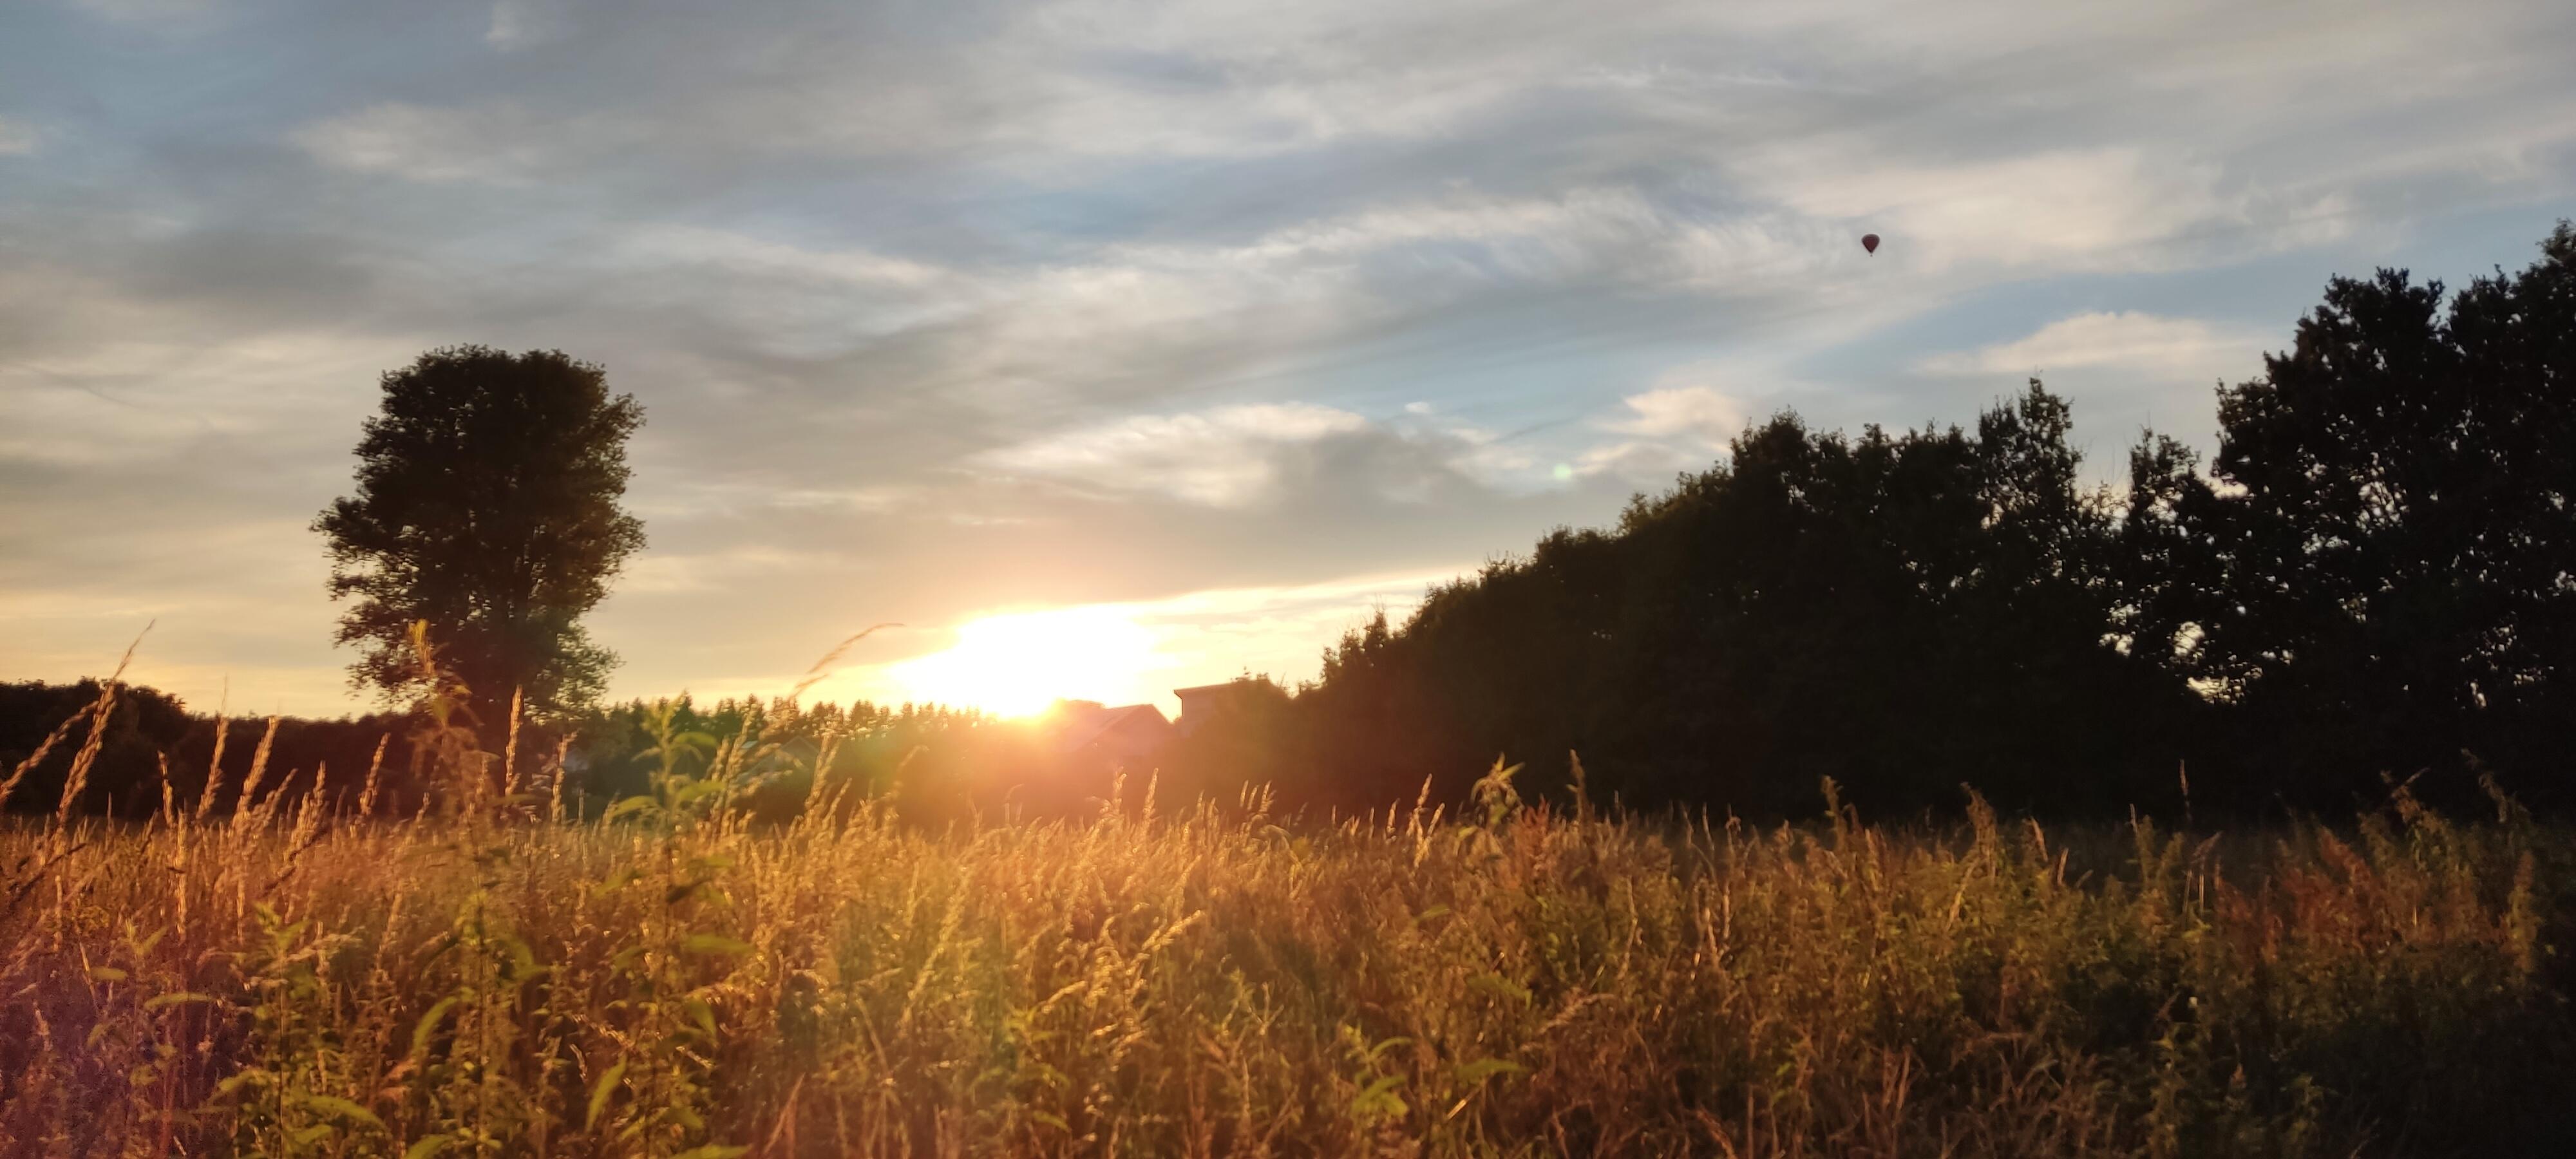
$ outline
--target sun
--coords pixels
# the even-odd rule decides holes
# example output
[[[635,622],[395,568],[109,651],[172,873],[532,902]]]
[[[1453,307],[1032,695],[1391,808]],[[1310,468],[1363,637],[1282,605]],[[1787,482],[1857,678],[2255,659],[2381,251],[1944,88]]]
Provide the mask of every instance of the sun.
[[[1042,712],[1058,698],[1119,699],[1141,686],[1145,672],[1160,665],[1153,633],[1116,607],[1092,606],[986,616],[958,627],[956,644],[946,650],[890,665],[886,673],[910,700],[981,709],[1007,718]]]

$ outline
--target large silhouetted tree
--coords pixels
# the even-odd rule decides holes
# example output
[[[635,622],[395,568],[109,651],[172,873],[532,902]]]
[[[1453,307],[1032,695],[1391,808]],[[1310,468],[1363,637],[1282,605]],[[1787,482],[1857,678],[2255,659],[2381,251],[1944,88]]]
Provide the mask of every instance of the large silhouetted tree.
[[[445,666],[469,688],[468,700],[487,727],[496,726],[515,690],[539,717],[590,703],[616,657],[589,641],[577,620],[604,597],[623,560],[644,543],[641,523],[618,505],[629,477],[624,444],[644,416],[631,396],[610,394],[603,369],[548,350],[516,355],[475,345],[434,350],[382,378],[382,410],[364,426],[355,495],[336,500],[314,523],[329,540],[333,598],[351,600],[337,638],[365,649],[352,680],[397,695],[417,690],[420,677],[407,640],[411,623],[425,621]]]
[[[2441,283],[2415,284],[2402,269],[2332,282],[2286,353],[2268,357],[2264,376],[2220,391],[2221,444],[2208,481],[2194,474],[2189,454],[2155,438],[2133,456],[2131,539],[2143,638],[2157,640],[2182,668],[2239,711],[2248,743],[2265,745],[2263,782],[2312,801],[2374,788],[2380,772],[2402,775],[2474,759],[2519,770],[2518,791],[2547,791],[2546,773],[2567,767],[2576,731],[2576,230],[2562,222],[2528,270],[2478,279],[2446,303]]]

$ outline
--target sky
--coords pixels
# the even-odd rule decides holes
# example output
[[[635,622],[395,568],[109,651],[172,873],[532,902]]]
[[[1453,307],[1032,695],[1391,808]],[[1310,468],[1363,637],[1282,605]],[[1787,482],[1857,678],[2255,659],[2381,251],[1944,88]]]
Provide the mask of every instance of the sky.
[[[2397,265],[2452,282],[2529,263],[2555,218],[2576,215],[2576,6],[2549,2],[2156,3],[1115,2],[7,0],[0,27],[0,680],[102,675],[150,623],[129,675],[204,709],[334,715],[370,707],[348,688],[314,515],[351,486],[352,450],[384,372],[449,343],[557,349],[600,364],[646,407],[628,500],[651,540],[588,623],[623,658],[613,695],[779,693],[849,634],[883,621],[809,697],[933,698],[1010,709],[1055,694],[1128,702],[1248,672],[1306,680],[1339,633],[1561,526],[1609,524],[1629,497],[1711,464],[1744,425],[1787,407],[1821,428],[1962,423],[2036,374],[2071,401],[2088,463],[2106,481],[2146,426],[2212,448],[2215,383],[2254,378],[2331,276]]]

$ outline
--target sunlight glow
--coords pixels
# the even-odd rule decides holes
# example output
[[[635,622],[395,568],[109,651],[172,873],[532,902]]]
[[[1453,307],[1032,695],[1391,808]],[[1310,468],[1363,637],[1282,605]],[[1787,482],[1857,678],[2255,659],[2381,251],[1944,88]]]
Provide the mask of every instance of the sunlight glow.
[[[1003,716],[1025,716],[1041,711],[1058,698],[1115,699],[1144,683],[1145,674],[1170,662],[1157,654],[1155,634],[1116,606],[1089,606],[989,616],[959,626],[957,644],[943,651],[890,665],[886,672],[906,699],[982,709]]]

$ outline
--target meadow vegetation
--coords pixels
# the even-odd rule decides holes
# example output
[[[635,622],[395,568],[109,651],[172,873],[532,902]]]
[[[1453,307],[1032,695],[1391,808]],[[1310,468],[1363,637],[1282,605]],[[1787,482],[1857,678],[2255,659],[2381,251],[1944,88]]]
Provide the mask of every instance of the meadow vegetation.
[[[2563,1154],[2576,1135],[2567,937],[2576,843],[2503,799],[2474,823],[2432,814],[2399,785],[2385,808],[2350,823],[2172,834],[2154,824],[2052,830],[1971,804],[1957,827],[1875,826],[1826,798],[1804,826],[1603,811],[1582,793],[1528,794],[1498,767],[1454,810],[1419,801],[1343,818],[1276,816],[1261,794],[1169,806],[1146,784],[1102,785],[1093,816],[920,825],[889,797],[829,775],[832,748],[680,731],[668,710],[646,716],[654,766],[641,792],[585,819],[567,809],[552,761],[478,751],[472,731],[432,710],[410,748],[432,762],[437,789],[405,820],[328,809],[318,786],[265,764],[132,822],[82,816],[82,735],[60,807],[0,833],[0,1132],[8,1155],[536,1155],[1273,1154],[2128,1155]],[[748,806],[798,782],[796,809]]]

